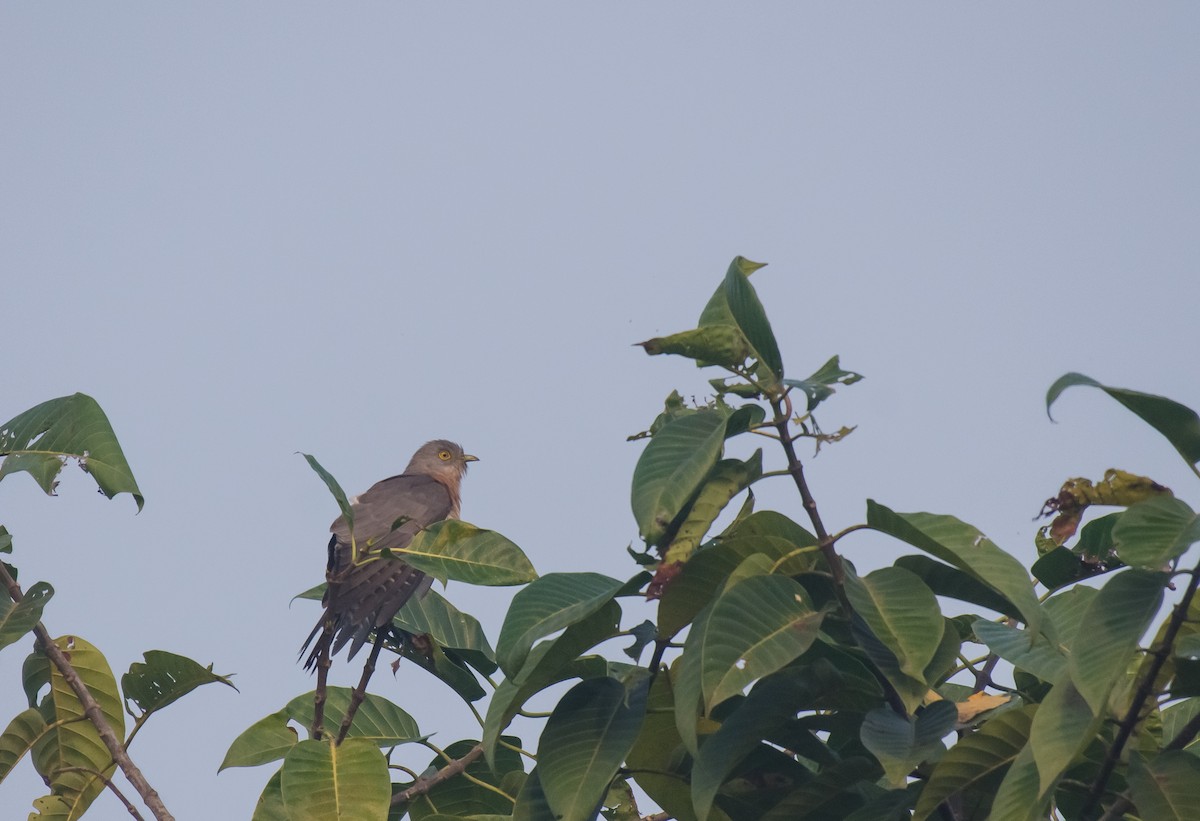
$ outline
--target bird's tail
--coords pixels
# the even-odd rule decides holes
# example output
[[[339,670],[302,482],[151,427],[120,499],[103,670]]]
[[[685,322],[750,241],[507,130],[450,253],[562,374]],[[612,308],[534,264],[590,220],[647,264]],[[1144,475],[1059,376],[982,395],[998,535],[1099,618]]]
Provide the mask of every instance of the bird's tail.
[[[304,663],[304,669],[310,672],[314,670],[319,660],[329,652],[334,633],[334,625],[327,612],[321,618],[314,627],[300,649],[299,656],[303,657],[305,652],[309,650],[310,645],[314,645],[312,649]]]

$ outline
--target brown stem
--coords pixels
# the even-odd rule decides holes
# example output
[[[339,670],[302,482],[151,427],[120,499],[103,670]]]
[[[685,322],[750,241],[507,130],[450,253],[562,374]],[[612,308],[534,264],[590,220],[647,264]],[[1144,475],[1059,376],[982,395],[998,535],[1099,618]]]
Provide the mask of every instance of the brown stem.
[[[1085,801],[1081,815],[1086,817],[1095,809],[1104,794],[1109,779],[1121,756],[1124,747],[1140,722],[1143,708],[1170,653],[1178,633],[1185,622],[1190,605],[1200,583],[1200,565],[1190,572],[1190,580],[1180,600],[1173,610],[1162,640],[1150,653],[1152,660],[1136,691],[1125,716],[1118,725],[1118,731]]]
[[[465,771],[467,767],[481,756],[483,752],[483,744],[477,744],[462,757],[451,762],[431,776],[419,778],[414,784],[393,796],[391,802],[393,806],[410,801],[415,798],[425,794],[435,786]]]
[[[333,622],[330,620],[326,622],[320,642],[317,663],[317,675],[316,688],[314,692],[314,715],[310,733],[312,740],[320,740],[325,732],[323,727],[325,707],[327,696],[327,685],[328,675],[331,665],[331,648],[333,633]]]
[[[34,627],[33,631],[41,650],[54,665],[75,693],[86,716],[93,725],[112,758],[141,797],[158,821],[174,821],[174,817],[166,808],[158,794],[130,758],[122,742],[104,717],[100,707],[62,651],[53,640],[40,620]],[[0,577],[14,602],[21,602],[24,597],[20,586],[10,574],[4,564],[0,562]]]
[[[120,800],[132,817],[140,821],[144,821],[143,817],[133,805],[112,782],[111,780],[102,773],[89,768],[77,767],[66,767],[58,769],[58,772],[79,772],[89,774],[95,777],[104,783],[107,788]]]
[[[350,700],[338,732],[336,743],[340,745],[347,735],[358,709],[365,698],[367,684],[375,671],[377,660],[389,631],[386,625],[376,629],[376,639],[364,665],[363,672],[358,685],[351,694]]]

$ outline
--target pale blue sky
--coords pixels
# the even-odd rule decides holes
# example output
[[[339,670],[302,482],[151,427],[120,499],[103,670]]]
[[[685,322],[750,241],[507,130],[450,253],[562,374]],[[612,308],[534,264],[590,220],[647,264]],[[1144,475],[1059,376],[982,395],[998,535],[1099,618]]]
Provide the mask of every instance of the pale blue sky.
[[[295,451],[314,452],[352,494],[399,469],[425,439],[450,436],[481,457],[464,486],[464,517],[521,543],[539,569],[633,574],[624,547],[638,537],[628,504],[628,481],[641,446],[623,440],[648,424],[671,389],[702,395],[707,376],[681,360],[649,359],[630,343],[690,326],[736,253],[771,264],[755,276],[791,375],[802,378],[834,354],[868,378],[822,407],[822,425],[860,428],[812,464],[811,481],[827,522],[836,529],[863,519],[865,500],[959,515],[1023,558],[1032,556],[1033,515],[1066,477],[1117,467],[1152,475],[1195,504],[1198,486],[1167,445],[1097,391],[1068,392],[1051,426],[1041,404],[1047,385],[1068,369],[1200,406],[1194,323],[1200,296],[1200,8],[1192,4],[645,4],[6,4],[0,20],[0,265],[7,346],[1,418],[77,389],[94,395],[108,412],[148,501],[139,517],[127,496],[107,504],[73,467],[52,500],[21,475],[0,484],[0,521],[13,532],[23,581],[50,580],[58,591],[44,615],[52,634],[76,632],[101,647],[119,674],[146,649],[169,649],[235,674],[241,692],[204,688],[152,720],[131,751],[179,818],[246,818],[271,769],[214,771],[236,733],[312,686],[294,658],[318,611],[288,598],[322,578],[326,529],[337,509]],[[377,690],[410,709],[442,744],[473,733],[470,715],[417,670],[379,676]],[[451,585],[450,598],[481,617],[494,641],[507,594]],[[0,787],[0,817],[22,817],[40,787],[27,763]],[[0,652],[0,721],[21,709],[20,646]],[[859,568],[889,563],[903,548],[865,536],[844,543]],[[795,493],[779,484],[759,497],[800,519]],[[104,798],[88,818],[129,817]]]

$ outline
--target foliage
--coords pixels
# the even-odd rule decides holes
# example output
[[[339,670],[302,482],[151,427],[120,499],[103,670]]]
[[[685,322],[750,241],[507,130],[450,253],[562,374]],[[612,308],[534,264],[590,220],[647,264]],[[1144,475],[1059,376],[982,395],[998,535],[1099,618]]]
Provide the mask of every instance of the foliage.
[[[1019,821],[1042,819],[1195,818],[1200,811],[1196,738],[1200,725],[1200,567],[1200,514],[1154,480],[1114,469],[1098,480],[1068,478],[1043,511],[1054,519],[1037,536],[1038,559],[1030,569],[969,524],[945,513],[901,512],[868,499],[864,521],[836,530],[826,527],[795,442],[835,443],[854,428],[824,434],[812,414],[862,377],[831,357],[806,378],[791,378],[750,276],[763,265],[738,257],[702,311],[696,328],[640,343],[649,355],[679,355],[722,371],[707,402],[689,406],[674,391],[648,429],[630,489],[633,519],[645,544],[628,581],[591,572],[536,574],[521,549],[499,534],[458,521],[430,527],[397,556],[446,581],[521,586],[501,625],[483,625],[435,592],[411,601],[395,616],[386,648],[426,670],[457,693],[480,721],[480,736],[440,748],[429,742],[435,715],[411,714],[377,694],[334,688],[300,695],[237,735],[221,767],[273,765],[254,819],[592,819],[631,821],[653,813],[686,821],[941,819]],[[51,661],[35,651],[23,673],[32,708],[15,717],[0,740],[0,778],[28,751],[60,799],[86,806],[101,786],[64,762],[107,774],[115,763],[83,722],[56,723],[81,714]],[[113,727],[121,728],[120,699],[137,707],[136,724],[199,684],[227,680],[178,656],[152,651],[117,684],[99,651],[70,636],[83,679]],[[1097,387],[1162,434],[1195,472],[1200,456],[1200,417],[1179,403],[1067,373],[1047,393],[1047,411],[1070,386]],[[869,529],[916,550],[885,567],[862,573],[841,555],[843,544]],[[32,628],[53,591],[44,583],[0,602],[0,640],[11,643]],[[503,733],[538,694],[556,701],[532,745]],[[752,487],[768,479],[795,485],[795,513],[755,509]],[[0,475],[28,469],[47,489],[53,465],[30,456],[30,411],[13,421],[23,461]],[[400,745],[425,745],[434,757],[423,773],[388,766]],[[656,601],[656,620],[626,625],[623,598]],[[331,726],[349,725],[343,741],[311,731],[317,697]],[[334,478],[307,457],[344,512],[350,507]],[[609,658],[604,642],[624,636],[628,654]],[[1085,521],[1101,505],[1117,511]],[[320,586],[300,596],[320,599]]]

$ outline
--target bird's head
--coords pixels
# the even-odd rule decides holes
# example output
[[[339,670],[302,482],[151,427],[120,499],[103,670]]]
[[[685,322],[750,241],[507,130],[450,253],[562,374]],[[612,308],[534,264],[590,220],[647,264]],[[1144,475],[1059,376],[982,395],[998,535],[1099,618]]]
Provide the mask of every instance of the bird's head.
[[[469,462],[478,461],[477,457],[465,453],[460,445],[451,441],[439,439],[428,442],[416,451],[405,471],[406,474],[421,474],[428,475],[456,484],[466,472]]]

